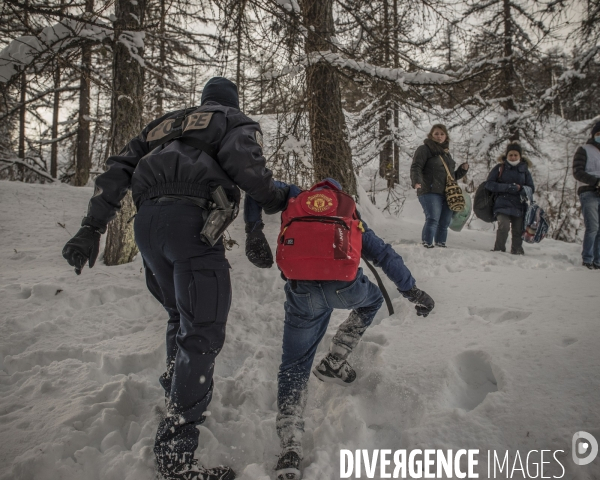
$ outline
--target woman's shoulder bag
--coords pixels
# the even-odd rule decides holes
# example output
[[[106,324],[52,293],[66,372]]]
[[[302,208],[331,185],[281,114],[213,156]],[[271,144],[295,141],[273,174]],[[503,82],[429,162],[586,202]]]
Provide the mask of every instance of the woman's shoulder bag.
[[[450,171],[446,163],[441,155],[439,156],[446,170],[447,174],[446,184],[445,189],[445,195],[449,208],[454,212],[462,211],[465,207],[465,199],[461,187],[457,183]]]

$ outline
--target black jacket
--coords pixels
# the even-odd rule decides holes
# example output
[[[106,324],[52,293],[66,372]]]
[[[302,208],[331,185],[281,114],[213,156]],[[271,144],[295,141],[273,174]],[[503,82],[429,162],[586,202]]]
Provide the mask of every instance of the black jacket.
[[[579,147],[575,153],[573,161],[573,175],[576,180],[584,184],[578,188],[578,194],[589,191],[594,191],[600,180],[599,178],[586,172],[587,156],[587,152],[583,147]],[[600,150],[600,146],[593,139],[589,139],[586,143],[594,146]]]
[[[523,157],[520,163],[515,166],[509,164],[504,156],[498,158],[498,163],[491,171],[488,177],[486,185],[486,189],[497,194],[495,199],[493,211],[495,215],[502,214],[518,217],[523,216],[528,205],[521,201],[522,188],[517,191],[512,185],[528,186],[534,191],[534,185],[532,177],[528,167],[531,161]],[[503,164],[503,171],[500,177],[500,168]]]
[[[421,184],[421,188],[417,192],[418,196],[430,193],[444,194],[446,185],[447,172],[440,158],[440,154],[444,159],[448,168],[457,181],[468,172],[461,167],[456,170],[456,164],[450,154],[445,152],[441,148],[434,152],[426,140],[424,144],[418,147],[414,155],[410,171],[412,185],[414,189],[416,184]]]
[[[208,102],[197,109],[188,109],[183,127],[185,134],[199,139],[213,149],[213,158],[203,151],[176,139],[154,148],[171,130],[173,119],[183,116],[184,110],[169,113],[152,122],[117,155],[109,157],[106,163],[108,170],[96,178],[94,195],[89,203],[88,212],[81,225],[90,225],[104,231],[108,222],[114,218],[128,189],[132,190],[133,199],[138,209],[143,200],[164,195],[182,195],[210,199],[211,187],[222,185],[230,198],[239,201],[240,195],[238,187],[252,196],[269,213],[276,213],[286,207],[287,192],[274,186],[272,172],[266,168],[266,161],[262,153],[262,135],[259,124],[235,108],[223,106],[215,102]]]

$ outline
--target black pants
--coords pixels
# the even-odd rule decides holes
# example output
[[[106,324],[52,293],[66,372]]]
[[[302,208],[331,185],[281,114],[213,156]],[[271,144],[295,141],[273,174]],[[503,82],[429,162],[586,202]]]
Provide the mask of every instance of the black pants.
[[[160,380],[167,398],[168,414],[159,425],[155,443],[157,465],[161,473],[167,473],[179,464],[191,462],[198,444],[198,425],[204,421],[203,415],[212,397],[214,362],[224,343],[226,322],[231,301],[230,267],[225,257],[222,241],[213,247],[201,242],[199,235],[206,215],[206,211],[184,199],[170,199],[166,201],[149,200],[142,205],[135,219],[135,239],[144,260],[148,288],[164,307],[169,316],[166,335],[167,370]]]
[[[511,251],[515,251],[522,248],[522,244],[523,242],[522,237],[524,221],[523,217],[504,215],[506,214],[497,214],[498,227],[494,249],[495,250],[505,251],[506,242],[508,237],[509,229],[511,232],[512,240],[511,247]]]

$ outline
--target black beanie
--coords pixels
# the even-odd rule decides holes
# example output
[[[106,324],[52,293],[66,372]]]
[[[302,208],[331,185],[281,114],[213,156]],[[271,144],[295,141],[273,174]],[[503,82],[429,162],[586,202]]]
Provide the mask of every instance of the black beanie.
[[[203,105],[209,101],[214,101],[224,106],[234,107],[234,108],[239,109],[239,100],[237,86],[229,80],[223,77],[212,77],[206,84],[202,92],[201,105]]]
[[[594,137],[595,134],[599,132],[600,132],[600,122],[597,122],[592,128],[591,136]]]
[[[513,141],[507,145],[506,152],[506,154],[507,156],[510,151],[517,151],[522,158],[522,149],[521,145],[517,141]]]

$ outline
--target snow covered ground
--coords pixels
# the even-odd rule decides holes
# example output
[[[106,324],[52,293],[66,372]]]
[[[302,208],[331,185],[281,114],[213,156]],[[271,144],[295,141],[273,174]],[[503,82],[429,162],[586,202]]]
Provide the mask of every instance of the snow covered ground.
[[[476,448],[513,456],[533,450],[564,450],[557,455],[566,471],[562,478],[582,480],[600,479],[600,457],[588,466],[576,466],[571,459],[572,434],[583,429],[600,439],[600,272],[581,268],[580,246],[547,240],[536,246],[525,246],[526,257],[490,252],[495,233],[486,228],[449,233],[449,249],[424,250],[419,244],[423,215],[415,197],[409,198],[400,219],[387,218],[365,203],[361,209],[369,224],[402,255],[418,282],[437,302],[433,314],[422,320],[387,281],[396,312],[391,318],[383,308],[350,359],[359,377],[348,389],[311,379],[305,438],[305,479],[310,480],[339,479],[340,449]],[[32,185],[0,181],[0,480],[154,480],[152,445],[157,422],[156,407],[164,404],[158,377],[163,370],[165,314],[146,289],[139,256],[133,264],[108,268],[101,262],[77,277],[61,256],[62,246],[77,230],[92,190],[61,185]],[[240,218],[229,231],[241,246],[229,252],[234,293],[225,346],[217,361],[215,393],[207,422],[201,427],[199,461],[211,465],[230,463],[244,480],[271,479],[279,448],[275,430],[276,402],[276,373],[281,352],[284,288],[276,269],[256,270],[243,254],[243,225]],[[323,355],[336,326],[344,320],[346,312],[337,311],[317,357]],[[278,229],[278,217],[267,217],[267,234],[273,245]],[[562,476],[562,468],[554,461],[545,466],[545,476]],[[480,478],[488,478],[485,465],[481,463]],[[524,478],[519,469],[512,478]]]

